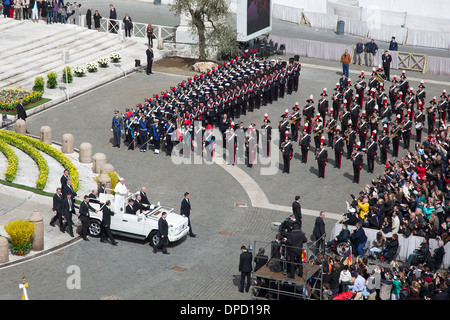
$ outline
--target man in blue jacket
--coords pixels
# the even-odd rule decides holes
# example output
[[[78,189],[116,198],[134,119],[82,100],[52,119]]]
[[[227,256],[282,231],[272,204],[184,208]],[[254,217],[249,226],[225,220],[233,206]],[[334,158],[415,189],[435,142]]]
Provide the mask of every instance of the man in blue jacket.
[[[365,44],[365,48],[367,56],[367,66],[372,67],[373,65],[373,60],[374,56],[377,52],[378,51],[378,47],[376,43],[375,43],[373,39],[371,39],[371,41]]]
[[[353,236],[354,242],[358,256],[362,258],[364,256],[363,249],[367,241],[367,237],[360,221],[358,221],[356,225],[356,229],[355,230],[351,230],[351,232]]]

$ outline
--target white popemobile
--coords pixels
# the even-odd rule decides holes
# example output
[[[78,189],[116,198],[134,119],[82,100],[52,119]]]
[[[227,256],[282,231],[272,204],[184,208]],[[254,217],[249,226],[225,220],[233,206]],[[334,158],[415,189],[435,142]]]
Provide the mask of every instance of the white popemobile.
[[[149,239],[152,247],[158,243],[159,239],[157,234],[158,228],[158,221],[163,212],[167,212],[167,221],[169,226],[168,241],[174,242],[179,240],[188,234],[189,230],[188,222],[188,218],[174,212],[172,208],[159,205],[150,205],[149,210],[132,214],[125,213],[125,207],[128,202],[129,197],[125,197],[125,200],[118,212],[111,217],[111,233],[140,240]],[[100,210],[98,213],[90,212],[90,219],[89,234],[94,237],[100,236],[101,230],[102,211]],[[102,193],[98,199],[100,203],[104,203],[109,199],[111,202],[111,211],[115,211],[113,207],[115,198],[114,195]],[[100,209],[101,205],[90,200],[90,205],[96,209]]]

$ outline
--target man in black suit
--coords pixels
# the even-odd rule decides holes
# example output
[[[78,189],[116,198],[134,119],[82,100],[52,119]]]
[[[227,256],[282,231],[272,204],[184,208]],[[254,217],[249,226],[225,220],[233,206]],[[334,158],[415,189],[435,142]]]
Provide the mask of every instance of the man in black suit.
[[[156,253],[158,249],[162,249],[163,254],[169,254],[169,252],[167,252],[168,238],[168,230],[169,226],[167,220],[166,221],[167,216],[167,212],[163,212],[160,219],[158,221],[158,233],[159,241],[157,245],[153,248],[153,252]]]
[[[140,214],[141,212],[149,209],[149,207],[148,206],[143,204],[142,200],[141,195],[137,195],[135,201],[134,199],[134,204],[133,206],[136,213],[139,211]]]
[[[69,177],[69,173],[67,169],[65,169],[63,173],[63,174],[60,179],[61,185],[61,189],[63,192],[65,185],[66,187],[67,182],[70,178]]]
[[[115,241],[112,235],[110,227],[111,222],[111,218],[114,214],[114,212],[110,209],[111,204],[110,200],[107,200],[105,204],[101,209],[103,213],[102,217],[101,230],[101,237],[100,241],[105,243],[106,242],[107,242],[106,238],[109,238],[113,246],[117,245],[117,241]]]
[[[250,287],[250,277],[252,269],[252,254],[247,250],[245,246],[242,246],[241,249],[239,264],[240,282],[239,289],[240,292],[244,292],[244,285],[245,287],[245,291],[248,292]],[[245,283],[245,282],[247,278],[247,282],[245,286]]]
[[[89,196],[85,194],[84,198],[79,207],[79,216],[82,225],[81,236],[85,241],[90,241],[87,237],[89,228],[90,220],[90,216],[89,211],[98,212],[98,210],[94,209],[89,203]]]
[[[50,225],[54,227],[55,226],[55,222],[58,221],[59,223],[60,230],[62,230],[62,224],[63,226],[62,219],[62,214],[63,198],[61,188],[57,188],[55,193],[53,197],[53,204],[52,209],[55,215],[50,221]]]
[[[315,241],[314,251],[314,255],[316,255],[317,256],[323,246],[324,242],[325,232],[325,225],[324,220],[325,214],[322,210],[319,215],[320,216],[316,218],[314,227],[312,235],[313,239],[311,240]]]
[[[23,102],[23,98],[21,98],[20,97],[19,102],[16,107],[17,114],[17,118],[26,121],[27,116],[25,108]]]
[[[128,201],[128,205],[126,207],[125,213],[130,214],[136,214],[136,211],[134,205],[134,201],[133,199],[129,199]]]
[[[151,204],[147,196],[146,191],[146,187],[142,187],[139,194],[140,194],[141,198],[141,202],[145,205],[150,206]]]
[[[298,224],[294,224],[293,229],[284,240],[286,245],[286,252],[288,263],[288,278],[294,278],[297,267],[299,270],[297,274],[299,277],[303,277],[302,255],[302,251],[303,243],[307,243],[307,239],[304,232],[300,230],[300,226]]]
[[[77,194],[74,190],[71,184],[71,180],[69,179],[63,189],[62,188],[63,198],[65,198],[69,192],[72,196],[72,200],[74,201],[74,200],[77,195]]]
[[[74,202],[72,198],[72,194],[71,193],[67,193],[66,197],[63,202],[62,209],[62,215],[64,219],[64,222],[61,229],[62,232],[65,232],[66,228],[68,228],[69,234],[72,237],[74,237],[73,230],[72,214],[75,214],[75,206]]]
[[[196,236],[192,231],[191,223],[190,220],[191,208],[190,199],[189,201],[190,196],[189,192],[185,192],[183,200],[181,202],[180,214],[188,218],[189,234],[192,237],[196,237]]]
[[[298,223],[301,230],[302,224],[302,218],[300,201],[300,197],[298,194],[295,198],[295,200],[292,204],[292,211],[296,220]]]
[[[146,49],[147,63],[147,67],[146,74],[148,75],[153,73],[152,71],[152,67],[154,56],[153,50],[151,45],[149,45],[147,51]]]
[[[98,196],[103,193],[106,193],[106,184],[104,183],[102,183],[99,187],[97,192]]]

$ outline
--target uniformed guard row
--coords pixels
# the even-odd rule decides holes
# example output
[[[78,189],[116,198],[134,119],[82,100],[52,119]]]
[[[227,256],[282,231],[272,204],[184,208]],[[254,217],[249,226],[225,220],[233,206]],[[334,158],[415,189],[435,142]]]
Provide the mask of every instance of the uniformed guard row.
[[[288,94],[298,91],[299,76],[301,68],[298,55],[286,61],[272,59],[258,60],[256,56],[256,50],[251,51],[235,59],[223,63],[212,69],[184,81],[164,92],[155,95],[133,109],[128,109],[122,116],[118,110],[112,120],[112,130],[114,134],[114,147],[120,147],[120,138],[123,132],[130,151],[138,147],[143,153],[151,147],[157,154],[164,148],[167,155],[171,155],[174,143],[184,138],[190,141],[194,140],[195,133],[194,122],[200,122],[202,127],[197,129],[205,132],[206,128],[218,127],[224,135],[228,134],[234,123],[242,128],[242,123],[238,123],[237,119],[249,112],[272,103]]]

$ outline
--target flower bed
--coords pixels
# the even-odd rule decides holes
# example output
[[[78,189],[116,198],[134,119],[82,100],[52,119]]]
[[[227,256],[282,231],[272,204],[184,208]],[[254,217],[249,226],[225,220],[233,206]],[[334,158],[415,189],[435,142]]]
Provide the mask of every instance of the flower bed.
[[[5,111],[10,111],[15,110],[17,105],[19,102],[19,98],[23,98],[25,106],[36,102],[42,99],[43,92],[37,91],[31,91],[23,89],[14,88],[9,88],[0,91],[0,110]]]
[[[14,151],[10,148],[8,144],[2,140],[0,140],[0,151],[4,154],[8,161],[8,166],[5,173],[5,179],[11,183],[14,179],[16,175],[18,166],[18,158]]]
[[[36,181],[36,188],[40,190],[44,189],[47,182],[49,170],[48,164],[44,158],[36,148],[25,141],[20,137],[24,137],[23,135],[17,134],[13,132],[10,133],[4,130],[0,131],[0,136],[5,143],[11,144],[18,148],[29,155],[33,159],[37,165],[39,169],[39,175]]]
[[[14,132],[8,131],[0,131],[0,136],[15,136],[25,142],[29,145],[43,152],[52,157],[57,161],[65,168],[69,171],[69,175],[72,182],[72,186],[75,191],[77,191],[79,186],[79,180],[78,171],[69,158],[60,151],[49,145],[41,141],[31,137],[23,135],[18,134]]]
[[[109,57],[105,56],[107,57],[102,57],[97,60],[97,62],[99,66],[104,68],[108,66],[110,62],[110,61]]]
[[[97,71],[99,66],[97,62],[93,61],[91,61],[86,64],[86,69],[87,67],[88,72],[95,72]]]
[[[112,52],[109,57],[111,61],[115,62],[119,62],[120,61],[122,57],[120,53],[116,52]]]
[[[82,65],[79,65],[74,67],[74,72],[77,77],[81,77],[85,75],[87,73],[87,69],[86,67]]]

